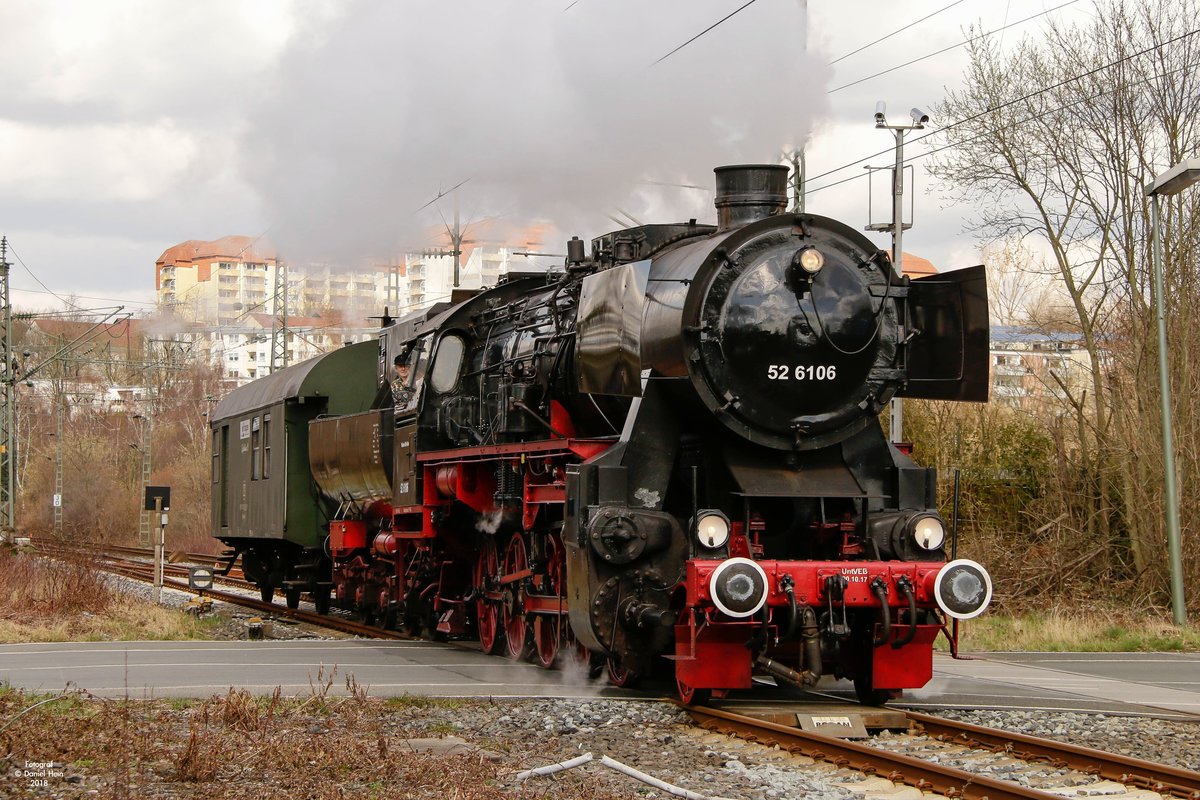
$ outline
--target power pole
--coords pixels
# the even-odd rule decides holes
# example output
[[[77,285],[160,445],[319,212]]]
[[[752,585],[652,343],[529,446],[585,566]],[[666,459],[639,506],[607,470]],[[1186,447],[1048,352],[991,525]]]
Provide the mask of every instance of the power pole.
[[[391,257],[389,257],[386,264],[381,265],[377,264],[377,268],[382,267],[385,271],[385,305],[392,310],[400,307],[401,271],[405,264],[404,256],[400,255],[394,265]]]
[[[893,264],[896,276],[902,276],[902,248],[903,230],[912,227],[912,223],[903,223],[904,183],[904,139],[906,131],[921,130],[930,117],[918,108],[913,108],[910,113],[912,124],[888,124],[885,117],[885,104],[881,100],[877,105],[874,117],[876,129],[892,130],[896,141],[895,154],[895,164],[892,170],[892,219],[889,223],[869,224],[865,230],[891,232]],[[903,401],[895,397],[890,404],[889,426],[891,443],[903,443]]]
[[[3,408],[0,408],[0,538],[11,538],[15,533],[15,490],[16,416],[15,412],[16,382],[13,354],[12,310],[10,288],[10,266],[7,260],[7,240],[4,236],[0,241],[0,325],[4,326],[0,340],[0,379],[3,387],[2,398]]]
[[[454,260],[453,288],[459,288],[460,282],[460,267],[461,247],[465,240],[460,224],[458,195],[455,193],[454,218],[454,225],[452,229],[446,224],[444,215],[441,216],[452,244],[452,249],[447,251],[441,248],[423,251],[422,255],[428,258],[452,256]],[[463,185],[472,179],[467,178],[446,191],[439,191],[437,195],[418,209],[417,213],[448,194],[453,193]]]
[[[64,432],[65,390],[58,393],[56,400],[56,445],[55,468],[55,485],[53,501],[53,529],[56,537],[61,538],[62,534],[63,506],[63,470]]]
[[[141,416],[142,438],[142,444],[141,483],[144,495],[147,487],[151,485],[153,461],[153,402],[148,400],[146,413]],[[154,511],[148,511],[143,508],[139,523],[138,543],[142,548],[151,546],[155,523]]]
[[[453,245],[454,266],[453,277],[453,288],[458,288],[460,284],[460,266],[461,254],[462,234],[460,226],[459,200],[457,192],[454,197],[454,228],[451,237]]]
[[[283,260],[277,258],[274,283],[274,309],[272,321],[271,350],[269,371],[272,373],[278,369],[282,369],[288,367],[288,343],[287,339],[288,307],[287,266]]]
[[[804,146],[791,153],[792,171],[793,205],[792,213],[805,213],[805,200],[804,189],[806,170]]]
[[[454,226],[445,225],[446,231],[452,245],[451,249],[439,248],[428,249],[421,251],[421,255],[426,258],[432,258],[453,257],[453,288],[459,288],[460,281],[462,245],[465,241],[464,233],[460,226],[458,204],[456,197],[455,206]]]

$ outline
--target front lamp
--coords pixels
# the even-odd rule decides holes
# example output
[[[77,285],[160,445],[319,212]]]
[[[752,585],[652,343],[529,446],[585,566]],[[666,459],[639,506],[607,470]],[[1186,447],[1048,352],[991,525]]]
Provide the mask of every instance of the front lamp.
[[[910,523],[910,528],[912,539],[921,550],[928,551],[940,550],[945,542],[945,528],[940,519],[932,515],[915,517]]]
[[[728,542],[730,534],[730,525],[728,517],[719,510],[702,510],[696,514],[696,521],[693,527],[697,539],[701,546],[710,549],[718,549],[724,547]]]
[[[799,258],[800,266],[808,273],[812,275],[820,271],[824,264],[824,256],[818,249],[809,247],[801,251]]]

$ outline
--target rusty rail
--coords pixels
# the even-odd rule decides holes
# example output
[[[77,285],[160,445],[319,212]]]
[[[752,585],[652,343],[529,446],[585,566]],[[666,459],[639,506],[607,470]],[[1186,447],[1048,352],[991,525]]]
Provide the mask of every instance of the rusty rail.
[[[215,589],[205,589],[204,595],[215,599],[321,627],[368,638],[396,640],[414,640],[419,638],[403,632],[376,627],[334,615],[325,615],[298,609],[291,609],[239,594]],[[105,559],[107,563],[99,566],[104,570],[138,580],[153,581],[153,564],[133,561],[90,549],[86,551]],[[42,540],[36,543],[39,549],[48,555],[63,551],[78,552],[83,548],[51,540]],[[187,592],[191,590],[187,582],[165,577],[162,585]],[[186,574],[186,567],[167,564],[163,567],[166,573]],[[248,582],[225,578],[226,582],[251,588],[258,588]],[[103,548],[111,551],[127,553],[135,548],[118,546]]]
[[[1060,796],[912,757],[883,750],[857,743],[707,707],[684,706],[701,727],[726,734],[770,744],[817,759],[823,760],[950,797],[965,800],[1062,800]]]
[[[1106,779],[1190,800],[1200,800],[1200,773],[1177,767],[1155,763],[1085,747],[1013,732],[1002,731],[914,712],[906,712],[906,716],[926,733],[948,743],[958,744],[1004,753],[1024,760],[1044,761],[1100,776]]]

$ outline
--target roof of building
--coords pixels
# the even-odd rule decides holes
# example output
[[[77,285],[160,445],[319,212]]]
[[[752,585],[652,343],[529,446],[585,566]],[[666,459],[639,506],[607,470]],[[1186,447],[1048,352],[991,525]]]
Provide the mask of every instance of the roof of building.
[[[906,251],[902,251],[903,255],[902,262],[902,274],[914,279],[928,276],[938,274],[939,270],[928,260]],[[891,250],[886,251],[891,255]]]
[[[288,315],[287,322],[287,328],[324,328],[336,326],[337,322],[333,319],[321,317],[305,317]],[[247,315],[263,328],[273,328],[275,316],[267,313],[252,313]]]
[[[213,241],[191,240],[173,246],[164,251],[155,263],[159,267],[173,265],[190,264],[198,260],[229,259],[245,262],[262,262],[275,260],[277,256],[275,248],[270,242],[261,237],[254,237],[231,235]]]
[[[1082,335],[1076,332],[1054,331],[1028,326],[1006,325],[991,325],[990,330],[990,339],[993,345],[1014,344],[1052,343],[1059,344],[1078,344],[1082,339]]]
[[[137,337],[145,335],[148,321],[140,319],[129,319],[98,326],[93,322],[55,318],[36,318],[30,321],[30,329],[48,336],[70,341],[87,335],[89,332],[97,336],[106,336],[110,339],[123,339],[129,337]]]

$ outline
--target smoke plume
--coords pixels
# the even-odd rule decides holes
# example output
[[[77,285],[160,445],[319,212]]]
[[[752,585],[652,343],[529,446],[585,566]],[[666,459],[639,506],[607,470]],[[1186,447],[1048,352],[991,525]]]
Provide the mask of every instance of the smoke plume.
[[[743,162],[778,162],[782,149],[802,141],[824,106],[825,69],[805,53],[805,11],[797,0],[760,0],[659,63],[654,62],[741,4],[711,0],[674,4],[611,0],[531,0],[524,2],[407,0],[403,3],[351,2],[332,7],[302,35],[294,37],[239,141],[243,173],[262,197],[274,224],[270,236],[290,258],[346,260],[432,246],[429,229],[451,219],[455,194],[465,221],[491,217],[514,230],[533,220],[551,221],[562,233],[589,237],[618,226],[608,218],[626,212],[645,222],[712,217],[712,166]],[[418,209],[463,180],[453,195]],[[698,184],[699,191],[660,184]],[[552,241],[544,248],[562,253],[562,244]]]

